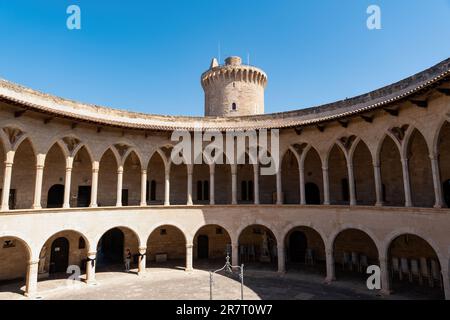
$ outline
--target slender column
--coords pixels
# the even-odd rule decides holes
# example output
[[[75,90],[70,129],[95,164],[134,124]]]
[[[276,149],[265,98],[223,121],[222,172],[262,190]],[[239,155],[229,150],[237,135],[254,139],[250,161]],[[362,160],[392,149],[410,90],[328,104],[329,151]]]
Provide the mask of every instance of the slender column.
[[[165,206],[169,206],[170,204],[170,168],[165,170],[165,197],[164,204]]]
[[[29,261],[27,268],[25,296],[33,298],[37,293],[38,270],[39,261]]]
[[[237,166],[235,165],[231,165],[232,183],[232,204],[237,204]]]
[[[231,258],[233,266],[234,265],[238,265],[239,261],[239,245],[237,243],[233,243],[232,246]]]
[[[442,275],[444,292],[445,294],[445,300],[450,300],[450,276],[448,268],[443,264],[441,262],[441,265],[444,265],[444,266],[441,271]]]
[[[192,188],[193,170],[193,165],[187,165],[187,204],[188,206],[193,205],[192,194]]]
[[[430,154],[431,167],[432,171],[435,199],[435,203],[434,207],[437,208],[443,208],[442,189],[440,175],[439,163],[438,158],[436,155]]]
[[[65,176],[64,195],[64,199],[63,208],[70,208],[70,200],[71,182],[73,163],[73,157],[69,156],[66,160],[66,172]]]
[[[117,173],[117,193],[116,198],[117,200],[116,205],[117,207],[121,207],[122,205],[122,197],[123,179],[123,170],[124,170],[122,165],[121,164],[118,168]]]
[[[45,159],[46,155],[44,154],[39,154],[37,155],[36,168],[36,174],[35,185],[34,196],[33,209],[42,209],[41,202],[42,188],[43,174],[45,162]]]
[[[329,282],[331,282],[335,280],[335,265],[334,260],[333,249],[332,248],[328,248],[327,250],[326,248],[326,280],[324,281]]]
[[[388,264],[388,259],[385,257],[380,257],[379,261],[380,261],[381,281],[381,292],[386,295],[390,295],[390,280]]]
[[[279,205],[283,204],[283,197],[282,186],[282,182],[281,165],[276,174],[276,183],[277,195],[277,199],[276,204]]]
[[[254,203],[255,205],[259,205],[260,204],[259,193],[259,167],[256,163],[253,167],[254,171]]]
[[[301,164],[299,168],[299,173],[300,199],[300,203],[301,205],[305,205],[306,204],[305,187],[304,167],[304,164]]]
[[[192,271],[193,269],[193,244],[187,244],[186,247],[186,267],[185,271]]]
[[[329,186],[329,182],[328,167],[324,167],[326,166],[322,167],[323,177],[324,198],[324,205],[330,205],[330,201]]]
[[[98,181],[99,167],[99,163],[98,161],[94,161],[92,164],[92,177],[91,196],[91,200],[90,207],[92,207],[94,208],[98,206],[98,202],[97,204],[98,198]]]
[[[277,247],[278,265],[278,272],[280,273],[284,273],[286,272],[285,261],[285,248],[284,243],[277,243]]]
[[[147,204],[146,195],[147,189],[146,191],[147,183],[147,170],[143,169],[141,171],[141,199],[140,206],[146,206]]]
[[[350,159],[349,161],[348,159],[347,164],[348,174],[349,186],[350,204],[351,206],[355,206],[356,204],[356,199],[355,184],[354,175],[353,164]]]
[[[210,191],[209,189],[210,195],[210,205],[214,205],[215,203],[215,167],[214,165],[210,165],[209,167],[210,171]]]
[[[3,189],[2,192],[2,200],[1,211],[8,211],[9,209],[9,198],[11,182],[12,170],[13,163],[14,159],[15,151],[8,151],[6,157],[4,171]]]
[[[404,190],[405,196],[405,207],[412,207],[411,193],[410,182],[409,170],[408,159],[406,158],[402,158],[401,161],[402,165],[403,177]]]
[[[147,247],[139,247],[139,252],[138,271],[138,275],[144,275],[146,271],[146,255]]]
[[[96,283],[95,275],[96,259],[96,252],[94,251],[88,253],[86,264],[86,282],[88,285],[92,285]]]
[[[381,174],[381,170],[379,162],[375,162],[374,160],[373,164],[374,176],[375,184],[376,202],[376,206],[383,206],[382,186]]]

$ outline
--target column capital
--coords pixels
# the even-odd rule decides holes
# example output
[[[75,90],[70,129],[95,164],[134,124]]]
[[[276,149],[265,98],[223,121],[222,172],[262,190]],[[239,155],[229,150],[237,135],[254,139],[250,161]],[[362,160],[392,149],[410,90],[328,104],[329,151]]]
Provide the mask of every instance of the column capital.
[[[141,174],[147,174],[147,169],[141,169]]]
[[[119,166],[117,169],[117,174],[123,174],[124,168],[123,170],[123,166]]]
[[[39,260],[36,261],[32,260],[30,261],[28,261],[27,265],[29,266],[38,265],[39,264]]]
[[[328,166],[322,166],[322,171],[328,171]]]
[[[186,244],[186,249],[192,249],[193,248],[193,244]]]
[[[139,250],[139,254],[144,255],[146,254],[147,248],[148,247],[139,247],[138,252]]]

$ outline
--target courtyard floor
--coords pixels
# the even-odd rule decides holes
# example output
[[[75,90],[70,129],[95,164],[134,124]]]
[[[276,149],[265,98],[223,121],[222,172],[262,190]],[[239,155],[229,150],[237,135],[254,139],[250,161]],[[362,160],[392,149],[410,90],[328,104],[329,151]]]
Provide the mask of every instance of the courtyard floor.
[[[202,270],[196,270],[188,272],[174,268],[148,268],[145,275],[139,277],[134,271],[130,273],[107,271],[96,273],[97,285],[88,285],[83,282],[76,282],[76,286],[64,279],[55,279],[39,281],[38,286],[39,295],[34,299],[53,300],[110,300],[114,299],[123,300],[152,300],[156,299],[187,300],[204,300],[210,298],[210,291],[209,272]],[[416,299],[425,298],[410,290],[407,295],[395,294],[388,296],[381,296],[375,291],[369,291],[361,279],[345,279],[345,281],[336,281],[331,284],[323,284],[323,275],[312,273],[289,272],[284,274],[263,270],[249,270],[245,272],[244,283],[244,300],[275,299],[297,300],[326,299],[354,300],[391,299]],[[240,299],[240,284],[238,278],[232,278],[217,274],[214,278],[213,293],[213,299],[228,300]],[[0,286],[0,300],[7,299],[29,299],[23,296],[18,283],[11,283]],[[427,298],[435,298],[431,296]]]

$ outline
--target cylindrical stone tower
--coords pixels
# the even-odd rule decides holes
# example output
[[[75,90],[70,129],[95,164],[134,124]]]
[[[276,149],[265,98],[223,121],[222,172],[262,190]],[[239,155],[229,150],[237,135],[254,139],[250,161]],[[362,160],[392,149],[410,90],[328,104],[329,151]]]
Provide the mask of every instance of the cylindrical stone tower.
[[[240,57],[230,57],[225,60],[225,65],[220,65],[216,59],[213,59],[209,70],[202,74],[201,79],[201,83],[205,93],[205,116],[240,116],[262,114],[264,113],[264,91],[267,84],[267,75],[260,69],[252,66],[242,65],[242,61]]]

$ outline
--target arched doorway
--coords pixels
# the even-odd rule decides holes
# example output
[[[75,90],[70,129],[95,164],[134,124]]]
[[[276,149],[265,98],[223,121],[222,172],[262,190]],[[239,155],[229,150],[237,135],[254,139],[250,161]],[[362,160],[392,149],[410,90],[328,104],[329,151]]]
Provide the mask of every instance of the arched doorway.
[[[289,272],[296,271],[325,274],[325,245],[321,236],[317,231],[309,227],[300,226],[292,229],[285,235],[286,268]]]
[[[289,240],[289,256],[291,261],[294,262],[299,263],[303,263],[305,262],[305,258],[307,246],[307,239],[304,233],[300,231],[295,231],[290,235]]]
[[[97,250],[98,257],[97,258],[97,266],[104,266],[108,264],[119,264],[123,262],[124,252],[124,235],[122,231],[118,228],[114,228],[106,232],[102,237],[99,242]]]
[[[201,235],[198,237],[197,244],[197,255],[198,259],[207,259],[209,256],[209,239],[207,235]]]
[[[183,232],[177,227],[170,225],[162,225],[153,230],[147,241],[147,255],[148,266],[154,267],[172,268],[185,270],[186,264],[186,239]]]
[[[317,205],[321,204],[320,191],[319,187],[314,183],[306,183],[305,186],[305,196],[306,204],[311,205]]]
[[[440,262],[434,249],[427,241],[420,237],[412,234],[404,234],[395,238],[391,243],[388,250],[391,284],[390,288],[393,294],[400,294],[409,296],[415,299],[443,299],[444,295]]]
[[[65,237],[61,237],[54,240],[51,247],[50,266],[50,271],[49,269],[50,274],[66,272],[67,268],[69,264],[69,241]]]
[[[278,257],[276,237],[270,229],[262,225],[252,225],[245,228],[241,233],[238,241],[239,259],[239,263],[244,263],[247,267],[261,269],[277,269],[277,261]]]
[[[366,232],[356,229],[347,229],[340,232],[336,237],[333,244],[333,251],[336,268],[336,277],[339,279],[366,281],[367,279],[366,271],[368,266],[375,265],[379,265],[378,250],[374,241]]]
[[[194,266],[197,269],[203,269],[208,270],[221,267],[225,264],[227,253],[231,257],[231,239],[228,232],[222,227],[218,225],[205,225],[196,232],[193,242]]]
[[[51,186],[48,191],[47,202],[47,208],[60,208],[63,206],[64,198],[64,185],[58,184]]]
[[[51,247],[50,265],[50,269],[49,271],[51,274],[54,273],[66,272],[69,262],[69,241],[65,237],[61,237],[54,240]]]

